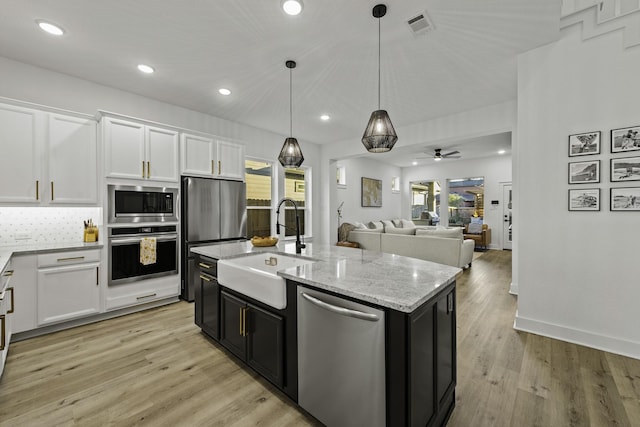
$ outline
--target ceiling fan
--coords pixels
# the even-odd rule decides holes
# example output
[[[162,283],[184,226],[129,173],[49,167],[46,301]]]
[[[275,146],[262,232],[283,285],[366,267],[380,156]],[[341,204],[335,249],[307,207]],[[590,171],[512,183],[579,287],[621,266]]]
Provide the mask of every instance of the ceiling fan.
[[[434,150],[435,152],[433,157],[434,161],[439,161],[446,158],[450,158],[452,159],[457,158],[461,158],[461,155],[455,155],[460,153],[457,150],[444,154],[441,153],[441,149],[439,149],[439,148]]]

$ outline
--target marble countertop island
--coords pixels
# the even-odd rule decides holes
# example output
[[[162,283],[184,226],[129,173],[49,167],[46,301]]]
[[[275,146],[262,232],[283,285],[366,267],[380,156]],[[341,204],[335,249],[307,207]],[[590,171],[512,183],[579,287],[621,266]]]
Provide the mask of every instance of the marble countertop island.
[[[461,269],[445,265],[397,255],[358,249],[309,243],[299,256],[295,252],[295,243],[283,243],[270,247],[253,247],[250,241],[241,241],[216,244],[191,248],[193,253],[219,260],[245,256],[263,252],[269,252],[312,259],[314,263],[278,271],[278,275],[309,286],[403,312],[410,313],[437,294],[440,289],[453,282]]]

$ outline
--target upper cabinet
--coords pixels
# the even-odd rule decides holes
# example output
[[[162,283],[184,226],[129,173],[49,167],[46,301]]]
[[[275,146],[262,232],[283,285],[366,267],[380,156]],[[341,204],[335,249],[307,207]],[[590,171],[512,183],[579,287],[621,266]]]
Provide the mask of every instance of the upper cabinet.
[[[80,205],[97,203],[97,151],[96,122],[89,118],[65,115],[0,103],[0,202],[16,204],[53,204]]]
[[[185,175],[240,180],[244,180],[244,165],[245,149],[243,145],[227,141],[214,139],[213,137],[199,136],[183,133],[180,140],[181,150],[181,174]]]
[[[105,150],[105,173],[106,177],[156,181],[175,182],[179,181],[178,164],[178,135],[176,131],[148,125],[141,123],[109,117],[103,117],[103,130]]]

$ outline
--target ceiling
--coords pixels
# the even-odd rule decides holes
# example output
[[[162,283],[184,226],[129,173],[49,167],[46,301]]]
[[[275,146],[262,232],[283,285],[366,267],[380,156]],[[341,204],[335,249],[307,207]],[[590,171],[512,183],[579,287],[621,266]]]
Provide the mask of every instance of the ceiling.
[[[378,22],[370,13],[377,0],[304,0],[304,12],[295,18],[282,13],[279,0],[106,0],[0,0],[0,56],[31,64],[287,136],[289,132],[289,72],[284,62],[291,58],[299,64],[293,71],[293,135],[301,140],[322,144],[354,138],[359,141],[371,112],[377,108]],[[516,98],[516,55],[558,38],[561,0],[387,0],[388,13],[381,21],[381,107],[387,110],[396,128]],[[436,29],[423,35],[413,35],[405,21],[426,10]],[[55,38],[37,29],[35,19],[50,20],[67,30],[64,36]],[[135,69],[140,62],[156,68],[153,75],[144,75]],[[223,86],[233,92],[225,98],[216,92]],[[320,121],[321,113],[331,115],[330,121]]]

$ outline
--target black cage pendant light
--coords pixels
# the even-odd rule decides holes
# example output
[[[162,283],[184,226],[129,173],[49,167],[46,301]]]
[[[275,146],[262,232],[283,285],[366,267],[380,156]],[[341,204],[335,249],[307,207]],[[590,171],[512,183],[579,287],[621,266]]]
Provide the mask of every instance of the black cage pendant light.
[[[303,163],[304,159],[301,149],[297,141],[297,139],[292,136],[292,69],[296,67],[296,61],[288,60],[285,64],[290,71],[290,137],[286,138],[285,140],[278,158],[283,167],[299,167]]]
[[[392,149],[397,140],[397,136],[394,127],[386,110],[380,110],[380,18],[386,15],[387,7],[383,4],[379,4],[373,7],[372,13],[374,17],[378,19],[379,26],[378,51],[378,109],[372,113],[363,135],[362,142],[369,152],[378,153],[387,152]]]

